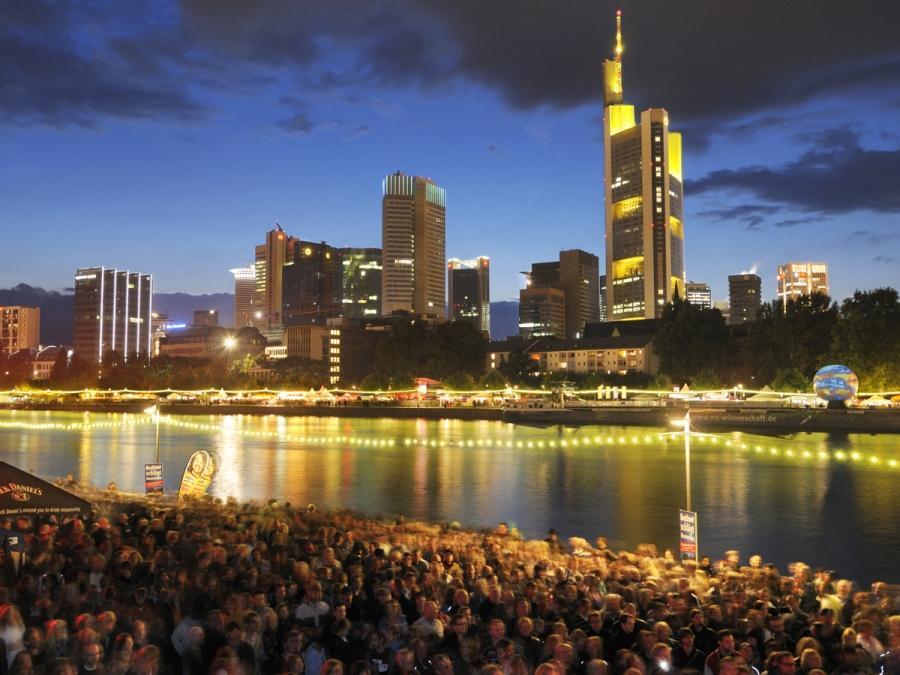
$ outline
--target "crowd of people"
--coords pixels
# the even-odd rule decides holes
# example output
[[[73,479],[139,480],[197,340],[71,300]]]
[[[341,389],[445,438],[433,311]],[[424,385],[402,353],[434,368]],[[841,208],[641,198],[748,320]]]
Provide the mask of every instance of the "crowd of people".
[[[798,562],[783,573],[754,555],[744,564],[736,551],[717,561],[681,562],[647,544],[632,552],[610,550],[604,540],[560,539],[553,530],[543,541],[522,541],[503,524],[490,531],[466,531],[453,527],[365,517],[275,503],[252,505],[192,499],[187,505],[90,494],[95,511],[84,517],[5,520],[0,527],[17,533],[21,554],[3,546],[0,595],[0,675],[259,675],[289,673],[316,675],[528,675],[757,674],[900,673],[900,609],[894,589],[879,581],[867,588]]]

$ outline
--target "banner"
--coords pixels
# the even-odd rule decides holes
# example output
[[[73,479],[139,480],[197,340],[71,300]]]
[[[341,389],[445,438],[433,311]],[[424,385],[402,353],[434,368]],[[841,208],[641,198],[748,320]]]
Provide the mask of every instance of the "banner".
[[[155,463],[151,464],[145,464],[145,492],[149,495],[151,494],[162,495],[164,490],[163,471],[163,465],[160,463]]]
[[[219,458],[215,452],[201,449],[194,452],[190,457],[185,468],[179,490],[179,499],[188,496],[201,497],[207,493],[216,476],[219,464]]]
[[[692,511],[680,510],[680,551],[682,560],[698,560],[698,546],[697,513]]]

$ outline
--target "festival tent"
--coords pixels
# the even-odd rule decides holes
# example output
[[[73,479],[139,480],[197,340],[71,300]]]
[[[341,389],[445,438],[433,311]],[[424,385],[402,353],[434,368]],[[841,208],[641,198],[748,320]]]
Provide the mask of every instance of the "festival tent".
[[[76,515],[90,511],[92,507],[90,503],[35,476],[5,462],[0,461],[0,515],[13,517],[24,516],[28,517]]]
[[[880,395],[876,394],[861,402],[864,407],[889,407],[893,404],[889,401]]]
[[[746,400],[750,401],[782,401],[782,397],[771,389],[768,385],[765,385],[759,392],[751,396]]]

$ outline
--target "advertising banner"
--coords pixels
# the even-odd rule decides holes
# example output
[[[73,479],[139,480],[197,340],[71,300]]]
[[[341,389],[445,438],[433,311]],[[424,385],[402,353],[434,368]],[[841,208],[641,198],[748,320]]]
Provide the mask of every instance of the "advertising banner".
[[[162,495],[164,490],[163,471],[163,465],[160,463],[153,463],[151,464],[145,464],[145,492],[149,495],[153,494],[158,495]]]
[[[215,478],[219,464],[219,458],[215,452],[199,449],[190,456],[184,471],[179,490],[179,499],[186,496],[201,497],[207,493]]]
[[[698,542],[697,513],[692,511],[680,510],[680,551],[682,560],[698,560]]]

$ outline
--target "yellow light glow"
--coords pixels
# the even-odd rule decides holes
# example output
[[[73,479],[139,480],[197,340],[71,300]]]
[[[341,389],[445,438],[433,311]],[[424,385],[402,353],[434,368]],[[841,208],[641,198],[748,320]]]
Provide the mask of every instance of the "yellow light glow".
[[[680,133],[676,132],[669,132],[668,137],[668,157],[669,173],[680,181],[682,180],[682,137]]]
[[[609,105],[606,109],[606,113],[609,123],[609,132],[611,136],[635,127],[635,111],[633,105],[618,104],[614,105]]]
[[[613,261],[613,280],[623,279],[635,277],[643,277],[644,256],[635,256]]]
[[[615,202],[612,206],[614,220],[618,221],[627,218],[640,214],[642,210],[642,205],[643,201],[642,197],[638,196],[625,199]]]
[[[681,220],[673,216],[670,216],[669,221],[669,228],[672,235],[673,236],[683,239],[684,237],[683,224]]]

